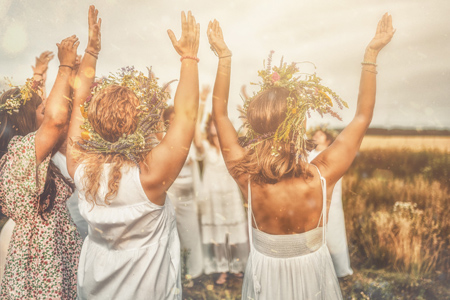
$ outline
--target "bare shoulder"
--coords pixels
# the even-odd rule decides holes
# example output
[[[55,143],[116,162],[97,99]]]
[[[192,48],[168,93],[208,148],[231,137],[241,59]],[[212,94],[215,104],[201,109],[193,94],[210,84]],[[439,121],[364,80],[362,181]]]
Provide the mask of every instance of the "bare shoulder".
[[[166,192],[172,183],[165,180],[160,176],[159,177],[157,172],[150,172],[152,171],[146,161],[140,162],[140,168],[139,177],[141,185],[148,199],[155,204],[160,205],[164,205],[166,196]]]

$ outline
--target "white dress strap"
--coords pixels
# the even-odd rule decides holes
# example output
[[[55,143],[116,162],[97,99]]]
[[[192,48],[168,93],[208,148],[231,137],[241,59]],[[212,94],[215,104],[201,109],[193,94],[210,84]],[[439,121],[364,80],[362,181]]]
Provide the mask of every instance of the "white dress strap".
[[[320,177],[322,190],[323,205],[321,215],[318,226],[319,226],[322,219],[323,217],[323,244],[326,244],[326,236],[327,216],[327,195],[326,180],[321,174],[319,169],[316,165],[312,164],[310,165],[312,165],[316,168]]]
[[[248,201],[247,199],[248,205],[247,211],[248,219],[249,242],[250,246],[250,253],[249,257],[251,261],[251,270],[250,270],[252,274],[255,299],[258,299],[259,294],[261,290],[261,285],[255,273],[255,267],[253,257],[254,255],[253,250],[254,252],[253,245],[253,237],[252,233],[253,229],[251,224],[252,216],[254,217],[252,210],[251,199],[251,183],[250,178],[249,176],[248,183]],[[256,219],[255,224],[257,227],[256,223]]]
[[[251,222],[253,213],[252,214],[251,197],[251,186],[250,177],[248,180],[248,204],[247,211],[248,229],[250,248],[251,251],[253,247],[252,230],[252,226]]]

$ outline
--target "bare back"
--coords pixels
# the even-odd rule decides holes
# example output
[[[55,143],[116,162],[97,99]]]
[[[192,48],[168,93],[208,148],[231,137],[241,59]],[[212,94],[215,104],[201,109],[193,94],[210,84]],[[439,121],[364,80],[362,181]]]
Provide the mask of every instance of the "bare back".
[[[314,175],[308,178],[301,177],[297,178],[284,179],[275,184],[266,184],[260,185],[251,183],[252,203],[252,209],[258,228],[262,231],[270,234],[279,235],[302,233],[313,229],[318,226],[322,226],[321,215],[323,203],[323,195],[321,182],[319,173],[313,165],[309,165],[309,169]],[[245,199],[248,201],[247,180],[243,181],[242,178],[238,182]],[[331,199],[331,194],[334,186],[327,186],[327,199]],[[329,208],[329,203],[328,206],[327,213]]]

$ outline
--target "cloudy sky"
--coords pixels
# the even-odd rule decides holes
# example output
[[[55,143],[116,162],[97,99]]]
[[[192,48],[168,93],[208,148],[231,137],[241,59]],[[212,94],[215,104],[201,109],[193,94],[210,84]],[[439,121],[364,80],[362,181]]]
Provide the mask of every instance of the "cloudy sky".
[[[351,108],[341,113],[345,122],[315,118],[309,124],[328,122],[340,128],[350,121],[355,111],[361,65],[365,47],[374,34],[377,22],[384,12],[392,13],[394,26],[397,30],[393,40],[380,54],[378,60],[378,85],[377,102],[372,127],[446,128],[450,128],[450,14],[450,1],[446,0],[352,0],[330,1],[280,0],[276,1],[260,0],[221,1],[203,0],[108,0],[101,1],[73,0],[49,1],[45,0],[0,0],[0,78],[13,76],[13,83],[20,84],[33,73],[29,65],[34,64],[34,57],[46,50],[56,51],[55,43],[72,34],[77,34],[81,41],[79,53],[85,48],[87,37],[87,13],[89,4],[96,4],[103,19],[102,33],[103,43],[98,66],[98,75],[105,75],[123,66],[132,65],[145,72],[145,66],[151,66],[162,83],[179,77],[179,55],[174,51],[166,32],[170,27],[179,37],[180,31],[180,10],[192,10],[202,30],[199,54],[200,83],[213,85],[218,60],[209,49],[206,34],[207,22],[215,17],[221,23],[226,41],[233,53],[232,84],[230,94],[233,107],[241,103],[240,86],[259,80],[256,74],[271,49],[275,51],[274,62],[279,61],[283,55],[285,61],[313,61],[317,67],[316,72],[323,81],[349,103]],[[48,84],[49,89],[54,79],[58,64],[56,57],[50,64]],[[301,65],[304,72],[315,72],[310,65]],[[250,93],[255,90],[255,86],[247,86]]]

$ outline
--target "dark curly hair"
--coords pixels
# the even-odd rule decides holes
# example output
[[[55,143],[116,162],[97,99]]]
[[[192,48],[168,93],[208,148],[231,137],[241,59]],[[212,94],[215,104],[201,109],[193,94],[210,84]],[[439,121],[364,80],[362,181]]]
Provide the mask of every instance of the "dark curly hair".
[[[7,152],[8,144],[14,136],[25,136],[28,134],[37,130],[36,110],[42,102],[42,98],[37,94],[33,92],[31,98],[24,104],[20,107],[18,112],[10,114],[5,111],[0,112],[0,160]],[[56,181],[58,178],[65,182],[73,192],[74,188],[74,184],[63,176],[58,168],[50,161],[49,167],[48,169],[43,193],[39,197],[39,203],[38,212],[41,217],[45,220],[44,214],[52,211],[57,192]],[[16,96],[20,94],[20,88],[13,88],[3,93],[0,97],[0,103],[5,103],[7,99]]]

